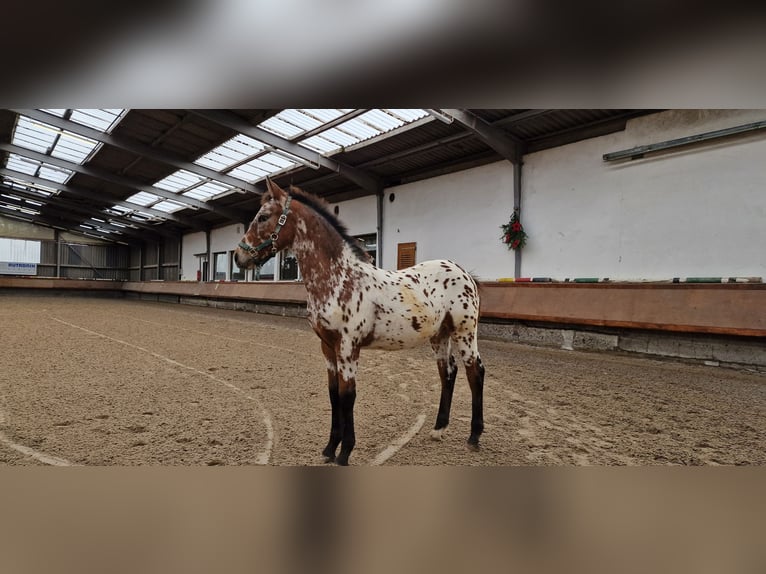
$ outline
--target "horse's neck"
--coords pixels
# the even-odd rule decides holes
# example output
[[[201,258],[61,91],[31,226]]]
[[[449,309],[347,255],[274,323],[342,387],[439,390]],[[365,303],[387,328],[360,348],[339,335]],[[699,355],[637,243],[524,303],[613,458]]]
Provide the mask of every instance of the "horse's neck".
[[[301,216],[297,224],[292,250],[296,257],[308,292],[316,300],[320,300],[330,298],[341,282],[351,279],[353,268],[362,262],[356,257],[351,248],[335,229],[319,215],[311,209],[304,207],[301,211]]]

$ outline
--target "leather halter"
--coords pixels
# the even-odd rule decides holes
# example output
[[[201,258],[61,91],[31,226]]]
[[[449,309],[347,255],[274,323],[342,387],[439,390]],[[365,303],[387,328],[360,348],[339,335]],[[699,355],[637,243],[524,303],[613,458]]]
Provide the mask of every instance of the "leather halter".
[[[282,213],[279,218],[276,226],[268,239],[256,246],[252,246],[244,241],[242,241],[237,245],[249,254],[252,259],[255,259],[259,252],[271,246],[271,254],[272,256],[276,254],[278,250],[276,243],[279,233],[286,221],[289,210],[290,203],[292,198],[288,194]]]

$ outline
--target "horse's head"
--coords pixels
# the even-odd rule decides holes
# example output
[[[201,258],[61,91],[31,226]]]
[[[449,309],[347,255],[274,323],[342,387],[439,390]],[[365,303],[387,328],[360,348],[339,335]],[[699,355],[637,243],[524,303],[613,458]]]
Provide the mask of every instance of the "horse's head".
[[[289,220],[291,196],[276,184],[267,178],[267,192],[262,195],[260,209],[246,231],[234,253],[235,261],[238,267],[242,269],[250,269],[256,266],[261,266],[279,251],[289,246],[292,234]]]

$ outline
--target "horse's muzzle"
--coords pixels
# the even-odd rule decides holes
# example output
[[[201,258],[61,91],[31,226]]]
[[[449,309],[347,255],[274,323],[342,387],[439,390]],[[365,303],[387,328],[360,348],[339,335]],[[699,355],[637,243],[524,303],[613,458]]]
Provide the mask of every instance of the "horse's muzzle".
[[[234,252],[234,259],[236,264],[238,268],[243,269],[249,269],[253,268],[256,264],[255,260],[247,253],[239,247],[237,247]]]

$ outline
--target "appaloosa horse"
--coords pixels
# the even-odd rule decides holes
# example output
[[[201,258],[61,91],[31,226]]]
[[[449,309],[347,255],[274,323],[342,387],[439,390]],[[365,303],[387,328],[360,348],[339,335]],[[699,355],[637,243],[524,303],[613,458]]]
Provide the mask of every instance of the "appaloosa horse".
[[[353,412],[356,394],[356,374],[361,347],[392,350],[407,348],[429,341],[435,353],[442,386],[440,403],[432,438],[440,439],[448,423],[457,369],[453,351],[464,364],[472,395],[472,417],[468,446],[476,451],[483,428],[483,388],[484,368],[476,345],[480,298],[474,279],[456,264],[446,260],[427,261],[400,271],[389,271],[372,266],[369,257],[330,211],[327,202],[292,186],[288,192],[267,179],[268,190],[261,199],[261,207],[235,251],[235,261],[240,268],[250,268],[262,264],[279,251],[290,248],[297,259],[306,286],[308,318],[321,343],[327,366],[332,419],[329,442],[323,452],[328,462],[334,460],[337,447],[341,445],[336,464],[345,465],[355,444]]]

